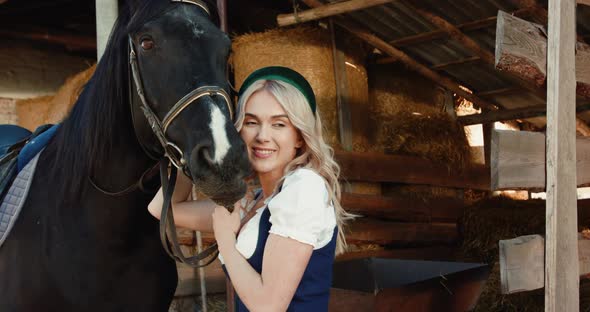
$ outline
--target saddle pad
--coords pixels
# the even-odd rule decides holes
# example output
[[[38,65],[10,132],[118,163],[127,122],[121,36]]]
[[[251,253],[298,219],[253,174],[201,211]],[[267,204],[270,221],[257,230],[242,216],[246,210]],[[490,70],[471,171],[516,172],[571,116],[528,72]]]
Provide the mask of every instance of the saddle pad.
[[[18,174],[11,186],[0,206],[0,248],[7,237],[15,222],[19,214],[24,203],[33,179],[33,175],[35,170],[40,153],[38,153]]]
[[[39,155],[40,151],[44,148],[53,137],[61,124],[57,124],[52,126],[45,130],[42,130],[42,133],[35,137],[29,142],[25,145],[21,151],[18,156],[18,171],[20,172],[35,156]],[[35,132],[36,134],[41,127],[49,127],[46,125],[38,128]]]

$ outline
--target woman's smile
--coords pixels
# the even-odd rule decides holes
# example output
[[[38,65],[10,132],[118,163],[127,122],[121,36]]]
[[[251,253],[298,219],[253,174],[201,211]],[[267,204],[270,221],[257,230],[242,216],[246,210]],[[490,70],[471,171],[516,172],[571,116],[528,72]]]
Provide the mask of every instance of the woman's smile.
[[[268,149],[264,148],[253,147],[252,149],[254,156],[258,158],[265,159],[271,157],[272,155],[276,150],[272,149]]]

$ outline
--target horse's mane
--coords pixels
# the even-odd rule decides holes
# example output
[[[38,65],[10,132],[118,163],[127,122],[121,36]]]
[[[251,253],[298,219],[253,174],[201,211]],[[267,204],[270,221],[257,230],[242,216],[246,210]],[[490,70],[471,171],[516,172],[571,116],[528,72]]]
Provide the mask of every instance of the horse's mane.
[[[128,85],[129,72],[128,67],[128,34],[163,12],[164,8],[171,2],[165,0],[152,0],[148,1],[140,1],[135,5],[130,2],[122,9],[111,33],[107,46],[94,74],[83,90],[69,115],[62,123],[52,143],[51,147],[56,153],[54,161],[52,177],[62,177],[58,192],[60,194],[62,203],[75,203],[81,197],[89,175],[94,172],[101,172],[101,168],[108,164],[112,146],[134,137],[130,111]]]

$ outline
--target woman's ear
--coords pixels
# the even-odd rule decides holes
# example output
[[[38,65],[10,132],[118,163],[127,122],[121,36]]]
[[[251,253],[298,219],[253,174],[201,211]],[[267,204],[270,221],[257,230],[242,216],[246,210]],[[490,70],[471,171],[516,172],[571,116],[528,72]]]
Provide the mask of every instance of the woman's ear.
[[[299,149],[304,146],[304,141],[300,132],[298,132],[297,139],[296,144],[295,142],[295,146],[298,150]]]

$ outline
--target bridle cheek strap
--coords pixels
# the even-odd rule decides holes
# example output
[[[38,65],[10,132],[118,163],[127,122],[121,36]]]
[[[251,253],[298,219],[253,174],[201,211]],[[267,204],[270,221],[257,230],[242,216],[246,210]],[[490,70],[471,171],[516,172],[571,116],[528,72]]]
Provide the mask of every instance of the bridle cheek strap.
[[[204,96],[220,96],[223,100],[228,110],[231,119],[233,120],[233,111],[230,100],[230,97],[224,89],[218,86],[202,86],[195,89],[180,99],[171,109],[161,122],[148,104],[145,95],[137,60],[137,56],[133,44],[131,37],[129,35],[129,58],[132,75],[140,101],[140,107],[157,139],[160,143],[164,150],[165,156],[169,158],[172,164],[183,171],[188,172],[186,166],[187,162],[181,149],[174,143],[167,138],[166,134],[168,129],[171,124],[183,111],[200,98]]]

